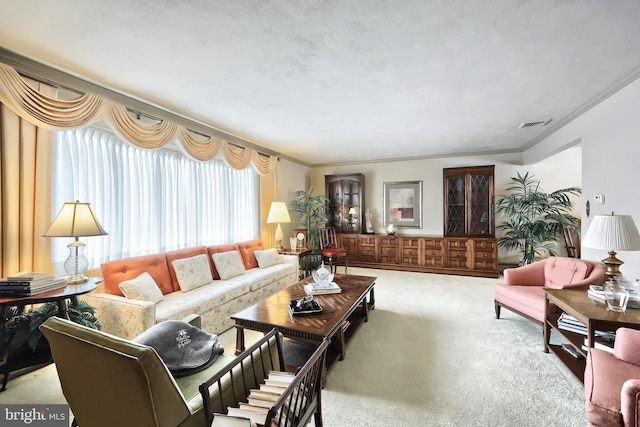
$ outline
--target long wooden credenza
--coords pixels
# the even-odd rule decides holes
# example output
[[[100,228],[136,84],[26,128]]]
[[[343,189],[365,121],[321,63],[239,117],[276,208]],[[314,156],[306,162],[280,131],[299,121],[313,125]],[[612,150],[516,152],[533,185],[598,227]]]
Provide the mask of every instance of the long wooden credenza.
[[[498,246],[496,238],[452,237],[409,235],[351,234],[338,234],[338,244],[348,251],[348,262],[350,266],[445,274],[450,274],[483,277],[498,277]]]

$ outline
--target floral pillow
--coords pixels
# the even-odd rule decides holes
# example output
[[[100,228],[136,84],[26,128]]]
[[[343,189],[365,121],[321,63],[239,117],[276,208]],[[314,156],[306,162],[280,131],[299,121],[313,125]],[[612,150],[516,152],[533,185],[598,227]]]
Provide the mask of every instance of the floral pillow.
[[[121,282],[119,285],[120,290],[126,298],[152,302],[157,303],[162,300],[164,297],[159,287],[151,275],[147,272],[143,272],[138,276],[136,278]]]
[[[274,265],[283,263],[282,257],[275,248],[264,250],[255,250],[254,255],[258,263],[259,268],[265,268]]]
[[[206,254],[201,254],[196,256],[188,258],[176,259],[172,263],[180,289],[183,291],[188,291],[204,285],[213,282],[212,274]]]
[[[241,258],[239,252],[234,250],[228,252],[216,253],[211,256],[221,279],[224,280],[241,275],[245,273],[245,268]]]

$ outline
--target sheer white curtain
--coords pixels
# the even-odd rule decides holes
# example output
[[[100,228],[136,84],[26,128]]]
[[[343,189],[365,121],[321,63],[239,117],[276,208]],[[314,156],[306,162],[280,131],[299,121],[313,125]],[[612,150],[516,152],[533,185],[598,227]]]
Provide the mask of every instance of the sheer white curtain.
[[[167,149],[149,150],[134,147],[110,133],[93,127],[56,132],[54,152],[52,191],[52,212],[57,213],[64,202],[77,200],[89,203],[109,236],[80,238],[88,245],[84,253],[89,259],[91,269],[108,260],[140,255],[199,245],[223,244],[258,238],[260,233],[260,205],[259,176],[252,167],[237,171],[218,160],[203,162],[194,160],[180,152]],[[67,245],[72,239],[54,239],[52,250],[54,264],[58,270],[68,255]]]

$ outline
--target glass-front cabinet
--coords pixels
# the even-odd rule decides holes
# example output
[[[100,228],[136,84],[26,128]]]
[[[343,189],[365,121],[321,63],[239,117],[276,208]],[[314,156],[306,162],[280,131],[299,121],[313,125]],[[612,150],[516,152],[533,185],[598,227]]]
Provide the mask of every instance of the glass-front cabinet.
[[[494,165],[473,167],[451,168],[443,168],[444,194],[444,236],[494,237],[495,233],[494,214]]]
[[[337,233],[363,233],[364,174],[357,174],[331,175],[325,175],[326,196],[329,201],[329,224],[336,229]]]

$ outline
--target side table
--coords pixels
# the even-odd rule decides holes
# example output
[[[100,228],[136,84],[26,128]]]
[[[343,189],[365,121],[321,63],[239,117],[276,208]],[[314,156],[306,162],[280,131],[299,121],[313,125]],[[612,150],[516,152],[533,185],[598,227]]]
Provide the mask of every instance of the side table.
[[[0,327],[4,326],[5,322],[9,319],[9,315],[11,307],[17,307],[19,312],[23,312],[26,305],[54,302],[58,305],[60,316],[69,320],[67,300],[75,301],[79,295],[85,294],[94,290],[99,279],[95,278],[89,278],[88,281],[80,284],[68,284],[66,287],[57,289],[32,296],[0,297]],[[20,357],[15,360],[5,359],[4,364],[0,364],[0,374],[3,374],[2,384],[0,392],[4,391],[9,378],[9,373],[24,368],[49,363],[51,362],[51,354],[46,347],[47,352],[42,351]]]
[[[590,298],[585,290],[559,289],[545,289],[545,321],[543,326],[544,340],[544,353],[552,352],[559,358],[580,381],[584,381],[585,359],[573,357],[559,345],[549,343],[552,329],[559,333],[561,337],[573,345],[582,356],[586,358],[587,352],[582,349],[584,342],[585,336],[580,334],[558,328],[558,322],[561,312],[553,309],[554,306],[574,317],[587,327],[587,348],[595,347],[595,330],[614,331],[620,327],[627,327],[640,330],[640,310],[634,309],[629,309],[624,313],[613,312],[608,309],[605,302]]]

